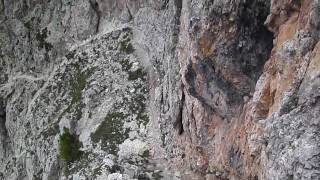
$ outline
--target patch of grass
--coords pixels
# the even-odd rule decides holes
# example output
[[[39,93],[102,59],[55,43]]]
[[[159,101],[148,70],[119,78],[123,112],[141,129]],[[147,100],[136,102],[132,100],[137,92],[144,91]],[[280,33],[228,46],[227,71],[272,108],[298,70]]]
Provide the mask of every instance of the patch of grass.
[[[81,143],[76,135],[71,134],[68,128],[64,128],[64,131],[62,135],[60,135],[59,144],[59,155],[62,160],[66,163],[69,164],[80,159],[82,152],[79,150],[81,146]]]
[[[132,113],[143,112],[145,109],[145,102],[146,100],[143,94],[136,94],[138,95],[133,95],[131,103],[129,105],[130,111],[132,111]]]
[[[140,78],[141,80],[145,80],[146,72],[142,69],[144,68],[140,68],[135,71],[130,71],[128,72],[129,76],[128,75],[128,80],[132,81],[136,80]]]
[[[121,52],[125,52],[125,53],[129,54],[133,53],[135,49],[134,49],[132,44],[131,43],[129,38],[126,39],[120,42],[120,50]]]
[[[82,94],[82,90],[84,89],[86,85],[86,81],[88,77],[88,73],[86,72],[79,72],[78,75],[75,80],[71,82],[72,88],[72,101],[71,103],[73,104],[81,101]]]
[[[132,67],[133,63],[131,62],[127,59],[124,59],[119,62],[121,66],[122,70],[128,72],[128,80],[132,81],[136,80],[140,78],[141,80],[145,80],[145,78],[147,74],[144,70],[143,68],[138,68],[138,69],[134,71],[130,71],[130,70]]]
[[[92,153],[91,151],[83,151],[81,154],[81,158],[75,163],[71,165],[73,166],[68,166],[68,167],[64,169],[64,174],[67,178],[70,175],[80,172],[83,172],[84,169],[86,169],[94,157],[89,157],[93,154]],[[95,176],[94,173],[98,171],[98,169],[95,169],[91,172],[93,176]],[[98,166],[97,168],[101,167],[102,166]]]
[[[118,145],[122,143],[123,141],[129,137],[128,134],[128,130],[127,130],[123,128],[124,120],[127,116],[120,112],[113,112],[115,113],[108,114],[105,118],[105,119],[99,126],[95,132],[91,134],[91,138],[94,143],[98,143],[101,140],[102,149],[108,151],[112,154],[116,155],[118,150]]]
[[[120,61],[121,66],[123,71],[129,72],[128,71],[132,68],[132,64],[134,64],[127,59],[124,59]]]
[[[72,108],[74,108],[76,113],[76,118],[79,119],[82,117],[82,113],[81,109],[82,107],[81,100],[82,96],[82,92],[86,85],[86,82],[89,76],[89,73],[85,72],[81,72],[79,69],[79,67],[77,67],[77,71],[78,71],[75,78],[71,81],[71,89],[72,99],[70,104],[66,110],[64,111],[70,113]]]
[[[149,118],[146,112],[146,99],[143,94],[134,94],[131,101],[129,103],[129,108],[132,114],[137,114],[137,120],[139,124],[147,125],[148,121],[149,123]]]

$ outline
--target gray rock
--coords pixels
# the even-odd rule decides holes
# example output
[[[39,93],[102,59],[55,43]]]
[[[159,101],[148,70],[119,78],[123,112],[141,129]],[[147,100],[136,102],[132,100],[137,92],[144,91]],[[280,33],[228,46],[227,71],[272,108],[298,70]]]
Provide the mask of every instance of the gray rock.
[[[319,1],[233,0],[63,0],[33,1],[29,0],[1,0],[0,5],[0,179],[8,180],[41,179],[49,180],[68,179],[250,179],[319,179],[319,117],[320,81],[319,48]]]

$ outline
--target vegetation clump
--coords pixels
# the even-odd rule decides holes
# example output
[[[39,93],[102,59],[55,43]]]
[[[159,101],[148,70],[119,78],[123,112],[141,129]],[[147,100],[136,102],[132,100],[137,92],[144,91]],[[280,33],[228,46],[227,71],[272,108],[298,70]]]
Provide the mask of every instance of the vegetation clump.
[[[128,131],[125,129],[123,127],[124,122],[123,122],[126,117],[127,116],[120,112],[109,113],[105,118],[105,119],[99,126],[95,132],[91,134],[91,138],[94,143],[97,143],[101,141],[101,145],[103,150],[107,150],[108,151],[112,154],[116,154],[118,150],[118,145],[122,143],[124,140],[128,138]]]
[[[82,94],[82,90],[84,89],[86,85],[86,81],[88,77],[88,73],[86,72],[79,72],[77,77],[76,77],[75,81],[72,82],[72,100],[71,104],[73,104],[77,102],[81,101]]]
[[[129,75],[128,80],[132,81],[136,80],[140,78],[141,80],[145,80],[144,79],[146,75],[146,72],[142,69],[144,68],[140,68],[134,71],[129,71],[128,73]]]
[[[81,144],[77,136],[70,133],[69,129],[65,128],[64,127],[64,131],[62,135],[60,135],[59,142],[59,148],[60,158],[65,162],[68,164],[69,164],[80,159],[82,153],[80,150]]]
[[[128,60],[129,59],[124,59],[120,61],[121,66],[123,71],[124,71],[128,72],[132,67],[133,63]]]
[[[78,71],[76,76],[71,82],[71,92],[72,98],[71,102],[68,107],[65,111],[70,113],[72,109],[75,109],[76,114],[75,114],[77,119],[80,119],[82,115],[81,106],[81,104],[82,92],[86,85],[87,79],[89,76],[90,75],[86,72],[80,72],[80,71],[77,67]]]
[[[135,49],[134,48],[132,44],[131,43],[129,38],[126,39],[120,42],[120,51],[124,52],[128,54],[129,54],[133,53]]]

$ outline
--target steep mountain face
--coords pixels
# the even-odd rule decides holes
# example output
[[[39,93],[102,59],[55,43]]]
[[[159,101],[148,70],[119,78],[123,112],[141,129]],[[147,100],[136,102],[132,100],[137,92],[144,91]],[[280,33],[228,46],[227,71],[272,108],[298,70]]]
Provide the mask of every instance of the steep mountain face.
[[[42,0],[1,0],[0,6],[0,179],[50,179],[235,179],[269,180],[286,179],[320,179],[320,42],[320,2],[316,0],[119,0]]]

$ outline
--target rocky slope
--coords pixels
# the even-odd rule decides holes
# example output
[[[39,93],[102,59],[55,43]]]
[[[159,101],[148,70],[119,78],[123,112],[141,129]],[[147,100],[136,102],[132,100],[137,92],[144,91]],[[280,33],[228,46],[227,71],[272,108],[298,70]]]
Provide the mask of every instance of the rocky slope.
[[[61,0],[1,0],[0,8],[0,179],[10,180],[15,179],[160,179],[224,179],[237,180],[320,179],[320,42],[320,2],[316,0],[205,0]]]

